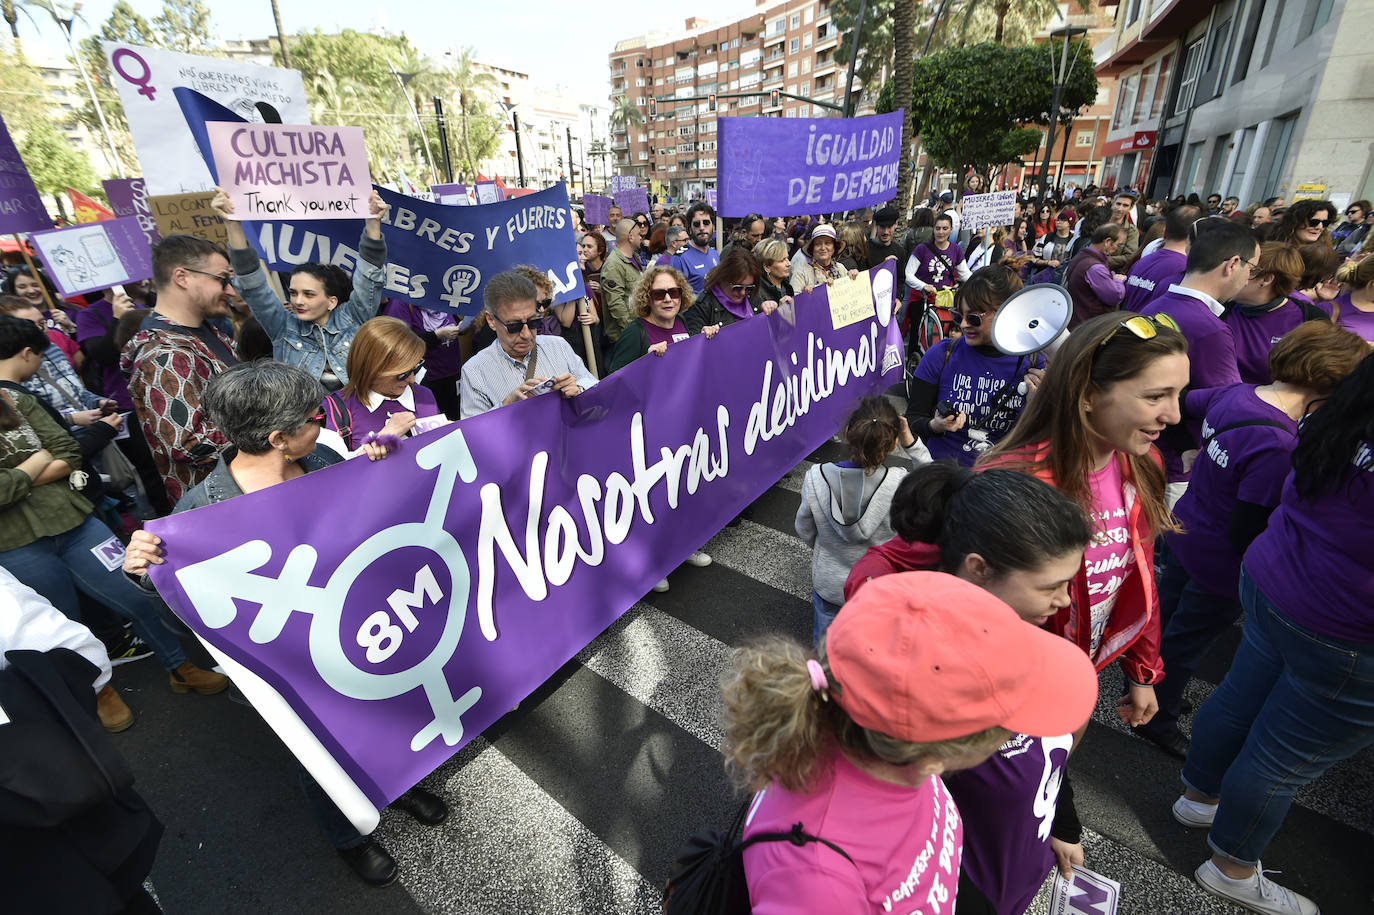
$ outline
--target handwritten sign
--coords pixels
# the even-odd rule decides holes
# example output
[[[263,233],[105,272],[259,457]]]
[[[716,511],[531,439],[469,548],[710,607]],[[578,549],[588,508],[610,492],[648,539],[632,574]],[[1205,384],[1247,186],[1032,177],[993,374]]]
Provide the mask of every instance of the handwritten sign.
[[[104,40],[101,44],[139,156],[149,195],[165,195],[207,190],[215,187],[173,93],[178,86],[193,89],[222,104],[244,120],[302,125],[311,123],[302,77],[298,71]]]
[[[498,186],[493,182],[478,182],[475,186],[478,202],[478,204],[487,204],[499,202],[503,197]]]
[[[585,194],[584,199],[584,223],[591,225],[606,225],[609,218],[609,209],[613,202],[611,197],[594,194]]]
[[[611,184],[610,188],[613,196],[615,192],[629,190],[637,186],[638,179],[632,175],[616,175],[611,177]]]
[[[362,129],[357,127],[210,122],[206,126],[220,184],[228,192],[235,208],[232,218],[239,220],[348,219],[366,218],[371,181]]]
[[[145,183],[141,178],[105,179],[102,184],[116,217],[132,216],[137,218],[150,247],[161,240],[147,195]]]
[[[151,252],[137,218],[125,217],[35,233],[30,237],[51,278],[64,296],[73,296],[129,282],[146,279],[152,276]]]
[[[6,127],[4,121],[0,117],[0,233],[13,234],[52,228],[53,223]]]
[[[614,203],[621,208],[623,216],[627,217],[641,213],[647,214],[649,210],[649,202],[647,192],[644,188],[636,187],[630,189],[614,192]]]
[[[980,231],[986,227],[1011,225],[1015,219],[1016,191],[1003,191],[987,194],[967,195],[962,198],[962,225],[972,231]]]
[[[828,288],[829,305],[832,325],[832,329],[838,330],[861,321],[872,319],[875,314],[875,291],[868,272],[859,274],[855,280],[851,280],[847,277],[835,280]],[[890,287],[885,301],[891,302]],[[885,271],[882,275],[884,281],[888,275]],[[892,284],[886,283],[887,288]]]
[[[743,216],[753,212],[793,215],[825,213],[883,203],[895,196],[900,155],[903,110],[887,114],[853,119],[728,117],[718,118],[719,211],[724,217]]]
[[[174,234],[188,234],[208,240],[227,247],[227,231],[221,218],[209,205],[215,193],[207,191],[184,194],[151,196],[147,198],[159,234],[163,237]]]

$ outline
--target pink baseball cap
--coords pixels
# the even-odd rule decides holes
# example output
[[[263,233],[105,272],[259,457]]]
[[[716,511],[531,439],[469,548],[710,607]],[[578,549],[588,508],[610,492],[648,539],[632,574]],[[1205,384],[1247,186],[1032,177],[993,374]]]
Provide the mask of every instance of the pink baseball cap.
[[[1089,718],[1098,697],[1097,675],[1089,658],[1076,644],[1021,619],[1006,603],[974,584],[941,572],[911,572],[882,576],[865,583],[843,607],[826,632],[827,660],[838,687],[831,695],[857,724],[910,743],[934,742],[967,736],[997,726],[1032,736],[1056,736],[1073,732]]]

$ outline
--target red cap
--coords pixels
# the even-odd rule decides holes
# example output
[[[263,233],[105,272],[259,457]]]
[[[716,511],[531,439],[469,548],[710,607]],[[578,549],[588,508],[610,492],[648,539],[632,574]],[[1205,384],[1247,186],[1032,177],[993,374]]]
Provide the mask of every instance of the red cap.
[[[863,585],[832,622],[825,635],[829,667],[839,688],[832,696],[856,723],[864,727],[909,742],[934,742],[967,736],[997,726],[1032,736],[1055,736],[1073,732],[1089,718],[1097,699],[1097,676],[1090,659],[1076,644],[1021,619],[1005,602],[970,582],[940,572],[910,572],[883,576]]]

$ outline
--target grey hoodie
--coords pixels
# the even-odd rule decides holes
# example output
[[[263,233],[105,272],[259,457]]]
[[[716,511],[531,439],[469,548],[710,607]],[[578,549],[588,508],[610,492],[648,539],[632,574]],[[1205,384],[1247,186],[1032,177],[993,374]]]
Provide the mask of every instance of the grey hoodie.
[[[894,536],[889,517],[893,494],[908,471],[905,467],[881,467],[868,475],[860,468],[829,463],[813,466],[807,473],[802,484],[802,500],[795,521],[796,532],[813,550],[812,570],[814,590],[826,601],[838,605],[843,603],[843,585],[852,567],[870,546],[887,541]],[[914,466],[931,461],[931,457],[924,444],[919,439],[909,448],[898,448],[894,455],[909,459]]]

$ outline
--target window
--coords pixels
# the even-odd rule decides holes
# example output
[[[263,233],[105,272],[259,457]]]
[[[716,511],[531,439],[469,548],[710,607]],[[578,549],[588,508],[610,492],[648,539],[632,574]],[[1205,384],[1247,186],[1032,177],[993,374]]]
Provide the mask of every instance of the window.
[[[1151,120],[1157,119],[1163,112],[1164,102],[1169,90],[1169,81],[1172,75],[1173,54],[1171,53],[1161,59],[1159,67],[1159,74],[1153,98],[1150,105],[1149,116]]]
[[[1156,84],[1159,74],[1158,61],[1148,67],[1142,74],[1137,100],[1132,118],[1132,123],[1138,123],[1146,120],[1155,91]]]
[[[1247,76],[1261,19],[1266,6],[1265,0],[1252,0],[1250,11],[1243,30],[1240,34],[1237,54],[1232,77],[1232,84],[1238,83]]]
[[[1112,122],[1112,129],[1120,129],[1128,123],[1134,108],[1140,77],[1138,72],[1125,78],[1120,84],[1116,110]]]
[[[1126,17],[1123,25],[1129,26],[1135,22],[1139,17],[1142,4],[1141,0],[1128,0],[1124,8]]]
[[[803,74],[810,73],[812,68],[811,65],[811,59],[809,57],[802,59],[801,66],[801,71]]]
[[[1196,189],[1195,179],[1199,166],[1204,143],[1200,141],[1189,145],[1184,162],[1184,166],[1179,173],[1179,179],[1175,189],[1177,193],[1185,193]]]
[[[1173,115],[1184,114],[1192,105],[1197,83],[1201,70],[1204,39],[1199,38],[1188,46],[1184,53],[1183,63],[1177,96],[1173,108]]]
[[[794,78],[798,76],[798,71],[799,63],[793,60],[788,67],[788,78]]]
[[[1277,194],[1281,181],[1283,169],[1299,113],[1294,112],[1271,124],[1262,150],[1255,182],[1252,186],[1252,198],[1262,200]]]
[[[810,24],[813,20],[813,15],[814,11],[812,7],[808,6],[803,12],[803,24]]]
[[[785,110],[785,117],[790,118],[796,118],[796,107],[790,107]]]
[[[649,152],[641,150],[638,154],[638,161],[647,161],[649,158]]]
[[[636,78],[636,87],[645,87],[646,83],[645,78]]]
[[[1203,189],[1208,194],[1217,192],[1219,180],[1230,150],[1232,136],[1228,133],[1217,138],[1212,147],[1211,157],[1208,164],[1207,175]]]
[[[794,14],[790,17],[789,26],[792,29],[798,29],[801,23],[801,19],[799,14]]]
[[[1230,177],[1225,186],[1219,192],[1225,195],[1237,193],[1244,185],[1256,130],[1255,126],[1246,129],[1241,133],[1237,148],[1235,158],[1235,164]]]
[[[1078,130],[1075,139],[1075,146],[1079,148],[1088,148],[1093,147],[1096,133],[1095,129]]]
[[[1230,46],[1231,19],[1227,18],[1213,29],[1209,35],[1205,66],[1197,83],[1195,98],[1195,104],[1207,101],[1217,96],[1224,85],[1224,74]]]
[[[799,49],[799,38],[792,38],[789,43],[789,52],[793,54],[798,53]]]
[[[1304,14],[1298,32],[1298,41],[1302,41],[1316,31],[1322,28],[1329,20],[1333,5],[1332,0],[1310,0]]]
[[[802,39],[804,48],[810,48],[812,45],[812,35],[809,33],[804,34]]]

